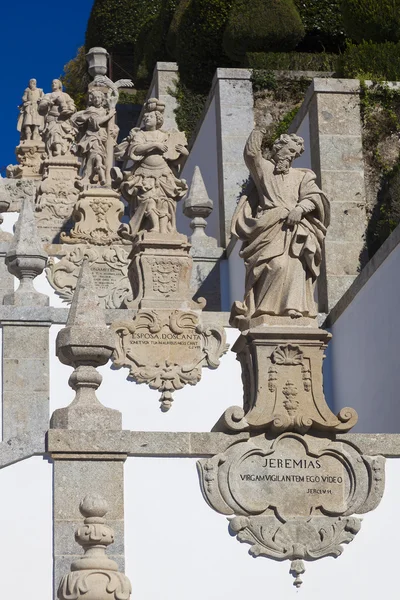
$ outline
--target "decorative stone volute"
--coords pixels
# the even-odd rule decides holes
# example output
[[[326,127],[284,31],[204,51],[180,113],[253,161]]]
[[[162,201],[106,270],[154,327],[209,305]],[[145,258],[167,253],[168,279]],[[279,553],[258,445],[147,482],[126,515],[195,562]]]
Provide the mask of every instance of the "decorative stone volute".
[[[6,256],[6,264],[10,273],[20,279],[20,284],[17,290],[4,298],[4,304],[10,305],[39,306],[45,306],[49,304],[49,300],[47,296],[41,293],[37,292],[33,285],[33,280],[44,270],[47,260],[47,253],[43,250],[41,242],[38,235],[31,201],[25,199],[22,204],[20,214],[16,226],[14,237]]]
[[[132,589],[130,582],[126,575],[119,572],[117,563],[105,555],[106,548],[114,542],[114,530],[107,525],[104,517],[108,510],[107,502],[100,496],[96,494],[92,494],[85,497],[80,504],[80,512],[85,517],[83,526],[78,526],[75,533],[75,540],[84,550],[84,555],[71,563],[71,572],[62,578],[59,586],[57,596],[59,600],[78,600],[82,599],[89,600],[129,600]]]
[[[210,215],[213,209],[213,202],[209,197],[199,167],[196,165],[194,172],[191,185],[187,196],[184,201],[183,210],[185,216],[192,219],[190,226],[193,232],[190,240],[193,244],[211,239],[205,233],[205,228],[207,224],[206,218]],[[215,246],[217,240],[213,240]]]
[[[60,361],[75,368],[69,379],[69,384],[76,392],[76,397],[69,407],[56,410],[53,414],[51,422],[51,428],[82,429],[121,429],[121,412],[106,408],[99,402],[95,392],[101,383],[102,377],[95,368],[106,364],[115,348],[115,337],[113,332],[107,328],[102,310],[95,292],[95,286],[88,262],[84,261],[79,276],[66,327],[59,332],[56,341],[56,353]]]

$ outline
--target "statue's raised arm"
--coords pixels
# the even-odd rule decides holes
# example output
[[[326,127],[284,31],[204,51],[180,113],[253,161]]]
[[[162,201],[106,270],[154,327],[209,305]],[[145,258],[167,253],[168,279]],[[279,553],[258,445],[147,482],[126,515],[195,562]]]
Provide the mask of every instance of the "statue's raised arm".
[[[329,202],[316,183],[316,176],[311,170],[291,168],[291,164],[304,150],[304,140],[296,135],[283,134],[274,142],[270,158],[265,158],[262,153],[262,131],[254,130],[250,135],[245,147],[244,157],[251,174],[251,180],[247,196],[242,197],[233,218],[232,232],[244,242],[240,255],[244,259],[246,270],[245,295],[243,302],[235,302],[232,309],[231,321],[233,325],[243,327],[253,323],[269,322],[269,316],[286,316],[294,319],[302,317],[313,318],[317,317],[317,308],[314,299],[315,282],[320,270],[323,243],[329,221]]]

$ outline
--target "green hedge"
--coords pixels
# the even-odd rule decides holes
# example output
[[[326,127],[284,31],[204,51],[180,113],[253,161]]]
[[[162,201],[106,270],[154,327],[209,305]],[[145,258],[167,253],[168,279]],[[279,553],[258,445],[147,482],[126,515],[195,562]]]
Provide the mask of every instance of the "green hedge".
[[[388,42],[380,44],[369,42],[365,42],[358,45],[349,43],[344,53],[341,58],[341,73],[344,77],[353,78],[394,81],[400,81],[400,43],[396,43]]]
[[[342,10],[344,27],[347,34],[350,38],[358,42],[365,41],[382,42],[389,41],[396,42],[400,40],[400,0],[342,0]]]
[[[169,54],[175,61],[177,57],[177,36],[180,25],[183,15],[188,7],[191,0],[178,0],[177,7],[173,15],[168,31],[166,41],[166,47]]]
[[[345,38],[344,28],[341,10],[341,0],[294,0],[305,28],[306,34],[305,39],[299,44],[299,49],[311,52],[337,52],[344,46]]]
[[[305,31],[299,14],[292,0],[234,0],[223,39],[223,46],[226,53],[231,59],[241,61],[247,52],[279,51],[286,51],[293,50],[305,35]]]
[[[327,53],[318,53],[314,54],[310,53],[291,52],[263,53],[246,53],[246,66],[253,69],[274,70],[314,71],[322,71],[337,72],[339,55]]]
[[[232,4],[232,0],[191,0],[182,16],[177,33],[176,44],[176,56],[179,67],[181,79],[186,86],[197,92],[203,92],[208,91],[216,68],[223,66],[231,66],[231,62],[224,54],[222,46],[222,38]]]
[[[162,61],[171,60],[172,56],[168,51],[166,46],[167,36],[173,17],[178,5],[178,0],[162,0],[162,5],[159,14],[154,20],[145,41],[144,48],[144,58],[146,66],[149,72],[152,72],[157,61]]]
[[[161,6],[161,0],[95,0],[92,9],[88,22],[86,32],[85,46],[87,50],[95,46],[101,46],[105,48],[110,52],[123,50],[133,52],[136,41],[142,28],[148,21],[153,19],[159,13]]]

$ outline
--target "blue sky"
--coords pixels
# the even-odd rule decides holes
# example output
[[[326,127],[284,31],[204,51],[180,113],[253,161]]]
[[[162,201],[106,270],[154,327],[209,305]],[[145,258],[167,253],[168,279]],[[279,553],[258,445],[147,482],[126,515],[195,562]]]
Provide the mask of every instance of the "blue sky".
[[[0,19],[1,26],[0,35],[1,76],[0,107],[0,174],[5,177],[4,167],[11,163],[16,164],[14,150],[19,141],[19,135],[16,129],[18,114],[17,106],[20,104],[23,92],[27,86],[30,78],[36,78],[38,86],[46,92],[51,91],[51,80],[61,75],[65,64],[76,55],[77,50],[84,42],[85,31],[93,0],[38,0],[5,0],[1,2]]]

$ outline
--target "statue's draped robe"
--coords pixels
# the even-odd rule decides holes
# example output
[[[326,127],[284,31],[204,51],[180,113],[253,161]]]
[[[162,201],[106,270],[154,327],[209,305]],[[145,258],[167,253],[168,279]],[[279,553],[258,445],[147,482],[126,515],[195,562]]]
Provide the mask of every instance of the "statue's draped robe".
[[[146,219],[150,212],[154,212],[159,218],[166,217],[168,221],[168,231],[176,231],[176,202],[183,198],[188,189],[185,181],[177,178],[168,161],[158,152],[150,151],[143,156],[136,150],[147,143],[163,143],[169,145],[169,133],[161,130],[149,131],[138,129],[133,129],[127,138],[116,147],[115,156],[118,160],[122,160],[126,163],[128,158],[134,162],[131,172],[126,171],[121,186],[122,195],[129,202],[131,210],[130,235],[136,235],[139,230],[147,228]]]
[[[107,127],[101,123],[107,113],[106,108],[90,106],[85,109],[76,113],[71,117],[71,122],[81,131],[77,143],[77,148],[78,152],[83,158],[83,172],[92,178],[95,173],[87,173],[91,154],[100,157],[104,169],[106,164],[106,147],[108,134]]]
[[[244,242],[240,254],[245,261],[246,271],[245,296],[243,304],[235,303],[232,316],[255,317],[265,314],[276,315],[285,315],[290,310],[299,311],[303,316],[314,317],[318,313],[314,299],[314,285],[319,272],[322,259],[322,246],[329,220],[329,201],[315,183],[316,176],[311,170],[290,168],[288,174],[274,174],[275,164],[263,158],[260,149],[252,147],[250,137],[245,152],[245,159],[253,178],[253,187],[249,194],[241,198],[233,218],[232,231]],[[286,225],[286,219],[290,211],[297,206],[301,206],[304,215],[299,223],[292,226]]]
[[[20,108],[20,114],[17,125],[17,130],[21,131],[24,126],[37,126],[40,130],[43,128],[44,122],[43,116],[39,114],[38,105],[43,96],[43,90],[39,88],[32,90],[28,86],[25,90],[22,100],[23,103]]]
[[[47,154],[51,155],[55,145],[60,144],[62,149],[62,154],[66,154],[74,138],[74,130],[69,118],[76,110],[74,102],[68,94],[62,91],[58,91],[44,95],[39,104],[39,113],[45,115],[45,126],[43,132],[43,138],[45,142]]]

